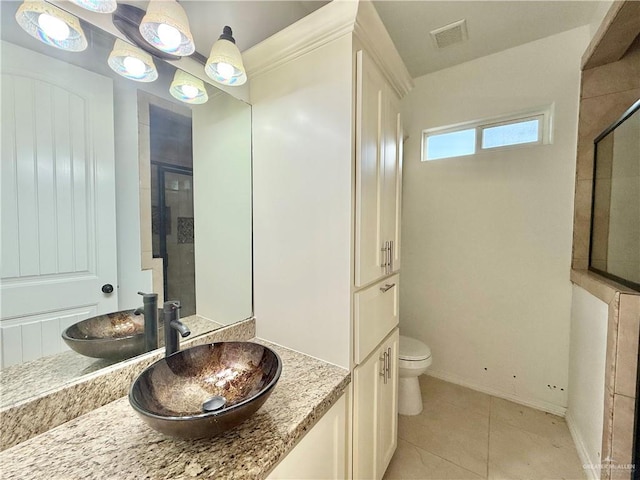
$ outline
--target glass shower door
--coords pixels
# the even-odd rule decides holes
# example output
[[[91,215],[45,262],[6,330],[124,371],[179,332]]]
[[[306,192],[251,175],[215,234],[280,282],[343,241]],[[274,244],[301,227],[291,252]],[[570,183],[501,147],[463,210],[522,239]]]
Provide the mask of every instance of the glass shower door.
[[[164,274],[164,292],[165,300],[179,300],[182,306],[180,316],[185,317],[196,313],[195,293],[194,229],[193,184],[192,171],[158,165],[152,167],[157,178],[155,183],[157,195],[153,192],[154,204],[152,217],[154,256],[163,258]]]

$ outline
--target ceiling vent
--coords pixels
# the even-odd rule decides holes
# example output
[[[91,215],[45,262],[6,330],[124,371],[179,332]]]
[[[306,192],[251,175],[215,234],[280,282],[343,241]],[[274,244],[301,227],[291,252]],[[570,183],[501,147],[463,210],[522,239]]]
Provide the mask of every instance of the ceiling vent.
[[[437,48],[444,48],[467,40],[468,38],[466,23],[466,19],[464,19],[431,31],[430,34]]]

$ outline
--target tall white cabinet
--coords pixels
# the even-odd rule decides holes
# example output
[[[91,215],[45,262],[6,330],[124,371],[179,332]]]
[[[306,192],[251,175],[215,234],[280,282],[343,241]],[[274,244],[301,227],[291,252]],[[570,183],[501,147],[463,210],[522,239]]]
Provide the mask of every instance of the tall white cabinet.
[[[382,478],[397,444],[397,367],[402,159],[402,127],[398,101],[413,85],[410,77],[371,2],[334,1],[242,54],[249,75],[253,121],[254,269],[254,300],[258,336],[339,365],[352,372],[349,412],[348,472],[355,478]]]
[[[398,271],[400,266],[400,211],[401,205],[402,127],[399,109],[399,99],[365,50],[357,50],[356,55],[356,133],[355,146],[356,150],[355,193],[355,287],[361,287],[384,276]]]

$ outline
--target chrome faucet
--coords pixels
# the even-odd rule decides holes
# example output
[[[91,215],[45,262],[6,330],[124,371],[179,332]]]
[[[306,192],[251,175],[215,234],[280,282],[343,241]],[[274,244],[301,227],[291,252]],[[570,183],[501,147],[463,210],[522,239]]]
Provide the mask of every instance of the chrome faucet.
[[[137,308],[134,312],[135,315],[143,314],[144,318],[144,326],[145,352],[149,352],[158,348],[158,295],[154,293],[147,294],[142,292],[138,292],[139,295],[143,296],[143,307]]]
[[[191,332],[186,325],[180,322],[179,315],[180,303],[177,301],[169,301],[164,303],[163,307],[164,323],[165,345],[165,356],[168,357],[179,350],[179,341],[178,332],[182,338],[189,336]]]

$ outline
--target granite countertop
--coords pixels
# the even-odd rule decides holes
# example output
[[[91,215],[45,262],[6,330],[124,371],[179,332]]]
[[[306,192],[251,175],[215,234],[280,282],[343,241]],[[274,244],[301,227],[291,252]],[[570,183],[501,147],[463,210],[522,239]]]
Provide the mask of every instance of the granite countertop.
[[[78,377],[71,381],[62,383],[52,388],[39,389],[41,393],[30,390],[32,394],[21,401],[0,407],[0,450],[5,450],[100,407],[106,405],[127,394],[131,383],[143,369],[164,355],[163,348],[131,359],[122,361],[89,374]],[[249,318],[189,339],[181,344],[185,347],[223,341],[247,340],[255,337],[255,318]],[[51,380],[42,369],[21,368],[17,368],[23,373],[26,391],[38,383],[38,372],[43,374],[43,383],[49,387],[46,380]],[[21,390],[20,378],[14,375],[0,376],[2,396],[7,390],[14,389]],[[45,358],[40,367],[48,363]]]
[[[25,363],[4,368],[0,372],[0,409],[29,398],[40,395],[45,392],[61,385],[119,362],[111,360],[93,358],[84,356],[71,350],[45,357]],[[191,338],[207,333],[224,326],[205,318],[195,315],[181,319],[188,325],[191,331]]]
[[[282,375],[268,400],[256,414],[237,427],[215,438],[200,440],[181,440],[165,436],[149,428],[130,406],[126,396],[0,453],[0,467],[3,479],[119,479],[187,479],[192,478],[241,479],[254,479],[265,478],[271,470],[344,392],[350,381],[350,373],[346,370],[285,348],[259,340],[254,341],[270,346],[279,354],[283,362]]]

